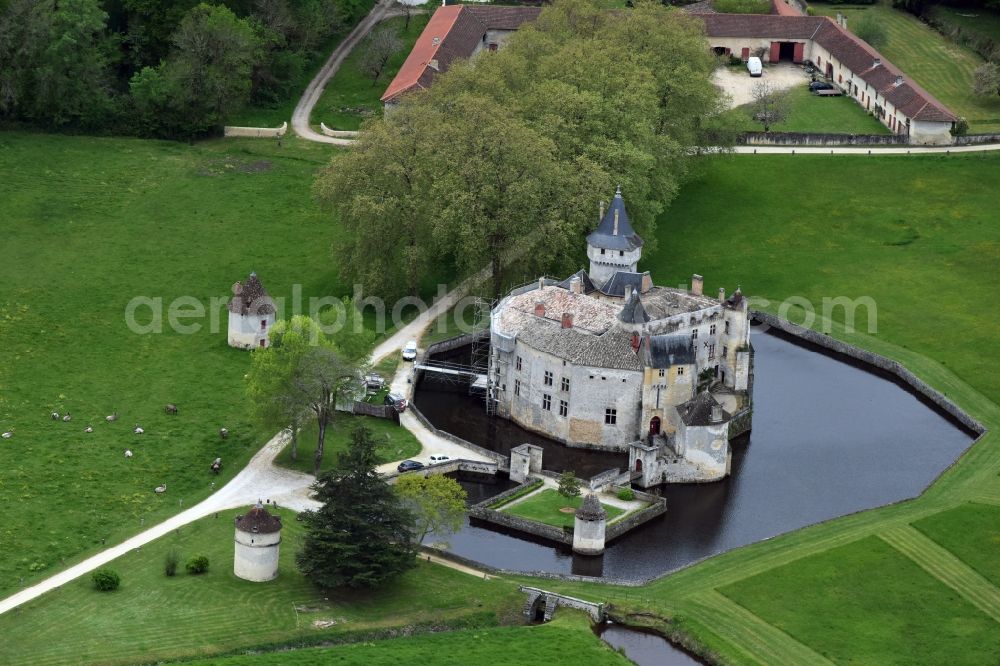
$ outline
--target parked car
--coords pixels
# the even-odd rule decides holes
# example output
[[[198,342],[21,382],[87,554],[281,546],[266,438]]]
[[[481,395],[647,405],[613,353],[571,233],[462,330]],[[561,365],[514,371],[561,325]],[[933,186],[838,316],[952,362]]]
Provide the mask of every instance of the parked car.
[[[418,461],[408,460],[403,460],[397,467],[397,471],[401,473],[404,472],[421,470],[424,469],[424,465]]]
[[[417,355],[417,342],[414,340],[410,340],[412,341],[407,342],[402,351],[402,359],[408,361],[414,361]]]
[[[385,384],[385,380],[377,373],[370,373],[365,378],[365,384],[368,393],[376,393],[381,390],[382,390]]]
[[[757,57],[750,57],[747,61],[747,68],[751,77],[758,77],[762,76],[763,71],[761,58]]]
[[[449,456],[442,454],[429,455],[429,459],[431,464],[441,463],[450,460]]]
[[[397,412],[401,413],[404,412],[407,406],[407,401],[401,394],[390,392],[385,396],[383,404],[391,406],[395,408]]]
[[[809,85],[809,89],[811,92],[815,92],[819,90],[831,90],[835,87],[830,83],[822,81],[812,81]]]

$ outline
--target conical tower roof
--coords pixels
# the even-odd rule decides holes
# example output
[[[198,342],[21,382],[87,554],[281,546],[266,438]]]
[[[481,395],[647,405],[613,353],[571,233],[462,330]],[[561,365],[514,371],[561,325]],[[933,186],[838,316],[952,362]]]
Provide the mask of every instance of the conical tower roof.
[[[576,512],[576,517],[585,520],[591,520],[593,521],[606,519],[607,515],[594,493],[588,493],[581,506]]]
[[[643,240],[635,232],[631,225],[629,217],[625,208],[620,185],[613,199],[598,228],[587,237],[588,244],[595,247],[611,250],[624,250],[629,251],[639,248],[643,245]]]

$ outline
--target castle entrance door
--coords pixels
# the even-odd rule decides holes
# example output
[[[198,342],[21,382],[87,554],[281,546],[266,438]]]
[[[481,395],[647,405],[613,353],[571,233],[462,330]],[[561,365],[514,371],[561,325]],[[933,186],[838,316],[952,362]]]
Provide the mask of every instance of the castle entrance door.
[[[654,416],[651,420],[649,426],[649,435],[654,436],[659,434],[661,430],[661,420],[659,416]]]

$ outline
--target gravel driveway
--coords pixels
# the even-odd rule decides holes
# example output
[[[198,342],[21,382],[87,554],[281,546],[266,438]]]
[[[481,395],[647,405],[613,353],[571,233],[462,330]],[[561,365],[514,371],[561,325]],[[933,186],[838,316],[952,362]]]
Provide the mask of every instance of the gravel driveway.
[[[810,80],[801,66],[788,63],[780,63],[772,65],[765,64],[762,77],[756,78],[750,77],[745,67],[737,68],[722,67],[715,71],[712,78],[714,84],[729,96],[729,107],[732,108],[746,104],[752,101],[752,90],[754,84],[763,81],[768,81],[776,88],[780,90],[787,89],[800,85],[805,85]]]

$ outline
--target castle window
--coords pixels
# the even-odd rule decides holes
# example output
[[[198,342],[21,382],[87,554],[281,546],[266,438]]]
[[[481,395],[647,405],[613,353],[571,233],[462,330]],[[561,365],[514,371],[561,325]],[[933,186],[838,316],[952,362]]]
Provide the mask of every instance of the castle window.
[[[551,410],[551,394],[543,394],[542,403],[542,408],[546,410]]]
[[[661,368],[660,370],[659,368],[659,377],[665,377],[666,373],[666,369],[665,368]]]
[[[261,320],[261,328],[262,330],[266,329],[266,324],[267,324],[266,320]]]
[[[624,255],[624,251],[622,250],[620,250],[620,255],[618,256],[623,257]]]
[[[692,341],[697,341],[698,337],[698,329],[696,328],[692,330],[692,332],[691,337]]]
[[[606,253],[604,248],[601,248],[600,253],[601,255],[605,255],[605,253]]]
[[[708,345],[708,358],[711,359],[715,358],[715,351],[716,345],[713,343]]]
[[[563,377],[561,381],[561,390],[565,392],[565,391],[569,391],[570,386],[570,382],[569,378]]]
[[[713,323],[710,327],[710,332],[709,334],[713,336],[716,334],[717,330],[717,326]]]
[[[617,410],[610,408],[606,408],[605,413],[605,424],[610,425],[616,424],[617,420]]]
[[[683,366],[679,366],[677,369],[677,375],[679,376],[683,376],[684,374],[684,368]]]
[[[725,334],[730,334],[730,322],[726,320],[724,327]]]
[[[517,356],[516,361],[516,368],[517,372],[522,370],[522,358],[521,356]]]
[[[723,346],[722,349],[722,357],[724,358],[728,356],[728,348],[727,346]]]
[[[560,400],[559,411],[559,415],[562,417],[566,417],[568,414],[568,402],[564,400]]]
[[[520,396],[521,383],[519,379],[515,379],[514,390],[514,395],[516,396]]]
[[[550,371],[544,371],[544,385],[549,386],[553,386],[553,373]]]

